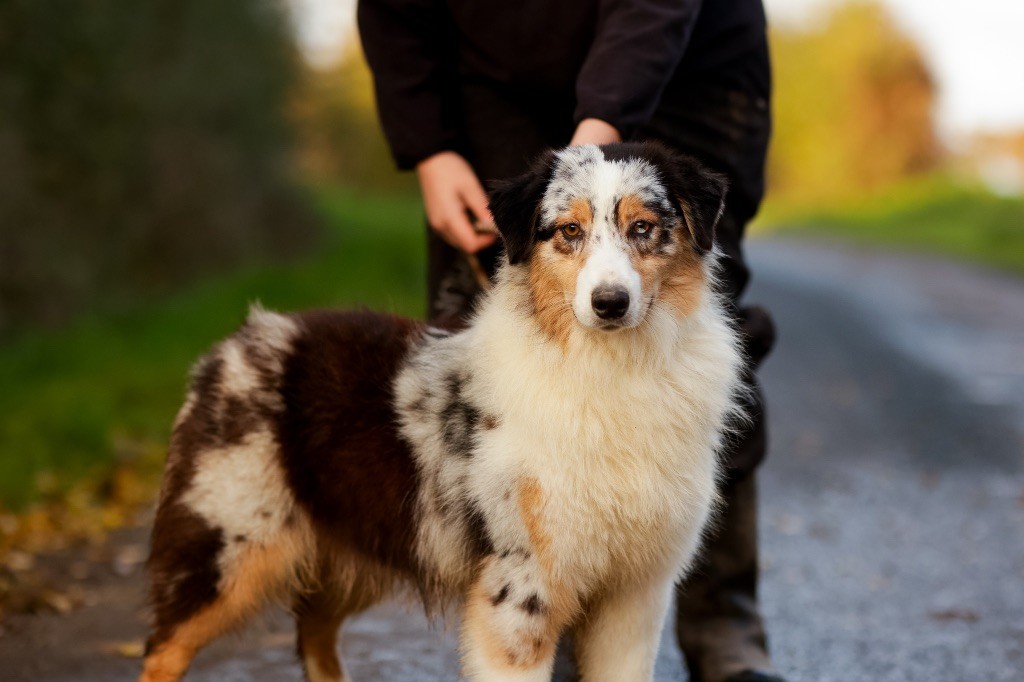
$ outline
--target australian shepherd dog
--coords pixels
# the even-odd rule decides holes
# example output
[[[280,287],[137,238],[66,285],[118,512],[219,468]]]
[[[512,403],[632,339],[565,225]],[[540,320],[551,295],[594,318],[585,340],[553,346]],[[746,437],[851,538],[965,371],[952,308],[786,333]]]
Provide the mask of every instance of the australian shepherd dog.
[[[149,557],[154,620],[141,679],[150,682],[179,680],[200,648],[253,616],[270,600],[283,600],[296,616],[299,657],[311,682],[347,680],[335,648],[343,619],[401,591],[421,601],[431,613],[458,611],[463,674],[473,681],[549,681],[559,636],[572,631],[583,680],[617,682],[650,680],[673,585],[691,564],[716,501],[717,454],[739,412],[742,353],[733,321],[716,287],[715,225],[723,210],[725,182],[693,161],[650,143],[571,147],[545,155],[528,173],[494,188],[489,200],[507,257],[463,329],[445,329],[381,313],[321,311],[282,315],[255,308],[244,325],[199,361],[173,430]]]

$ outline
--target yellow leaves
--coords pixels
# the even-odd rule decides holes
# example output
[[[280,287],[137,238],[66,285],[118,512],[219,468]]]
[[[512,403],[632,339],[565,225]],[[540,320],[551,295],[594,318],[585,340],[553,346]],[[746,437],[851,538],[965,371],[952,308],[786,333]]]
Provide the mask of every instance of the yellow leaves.
[[[144,654],[144,642],[141,640],[128,640],[130,641],[109,642],[102,644],[100,648],[104,653],[124,658],[129,658],[133,659],[142,658]]]
[[[776,29],[771,35],[775,77],[775,135],[769,161],[769,182],[772,198],[789,203],[824,204],[871,190],[935,168],[941,154],[932,120],[937,88],[917,45],[899,30],[883,8],[877,2],[854,2],[836,7],[822,24],[808,30]]]
[[[99,544],[109,531],[131,522],[140,510],[154,498],[158,484],[159,477],[135,462],[118,466],[103,478],[81,481],[62,491],[56,479],[49,472],[40,476],[48,491],[46,502],[38,503],[19,514],[0,513],[0,564],[13,569],[12,561],[18,566],[25,564],[28,557],[42,552],[62,549],[76,543]]]
[[[64,490],[49,474],[41,477],[50,494],[46,502],[38,503],[19,514],[0,513],[0,618],[5,612],[66,614],[89,602],[90,595],[78,583],[88,577],[91,563],[101,562],[109,565],[118,576],[125,577],[138,573],[145,560],[147,551],[144,543],[136,542],[110,547],[105,542],[108,532],[133,522],[141,509],[146,508],[156,493],[156,479],[148,475],[137,460],[130,465],[120,465],[103,478],[77,483]],[[80,557],[64,568],[65,576],[54,581],[54,557],[73,546],[73,555]],[[120,648],[120,655],[133,655],[129,649]]]

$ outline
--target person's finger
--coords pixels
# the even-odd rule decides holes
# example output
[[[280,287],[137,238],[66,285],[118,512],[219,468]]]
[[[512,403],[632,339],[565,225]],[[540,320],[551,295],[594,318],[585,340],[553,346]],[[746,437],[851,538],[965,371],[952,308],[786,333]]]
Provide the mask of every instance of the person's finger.
[[[458,247],[451,227],[452,217],[457,215],[462,209],[462,203],[453,191],[449,196],[435,196],[433,204],[433,215],[428,215],[428,221],[431,227],[447,242],[453,246]]]
[[[494,228],[494,220],[489,210],[488,203],[488,198],[483,188],[474,175],[471,181],[461,190],[460,195],[466,203],[476,219],[478,228],[484,228],[483,232],[493,232]]]
[[[461,209],[448,217],[447,228],[450,238],[449,242],[466,253],[474,253],[495,242],[495,236],[490,234],[481,234],[476,231],[464,209]]]
[[[463,202],[454,196],[441,206],[435,206],[433,217],[428,217],[428,221],[432,229],[449,244],[463,252],[474,253],[494,242],[494,237],[490,235],[480,235],[474,228],[467,214],[467,210]]]

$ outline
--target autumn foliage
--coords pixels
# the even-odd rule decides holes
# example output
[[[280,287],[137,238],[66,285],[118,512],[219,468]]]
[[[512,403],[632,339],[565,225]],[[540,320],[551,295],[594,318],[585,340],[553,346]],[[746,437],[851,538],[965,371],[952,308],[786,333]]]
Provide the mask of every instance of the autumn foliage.
[[[798,203],[822,204],[866,192],[934,169],[942,157],[934,122],[936,84],[917,45],[898,28],[882,6],[873,2],[859,2],[837,6],[821,25],[808,29],[779,28],[771,35],[775,78],[775,130],[769,162],[770,193],[775,199]]]

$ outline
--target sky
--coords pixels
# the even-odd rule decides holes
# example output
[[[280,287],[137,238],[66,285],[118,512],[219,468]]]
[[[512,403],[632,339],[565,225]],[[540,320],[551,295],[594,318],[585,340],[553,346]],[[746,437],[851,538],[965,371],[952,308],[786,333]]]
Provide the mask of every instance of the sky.
[[[939,84],[938,122],[941,132],[953,138],[981,131],[1024,129],[1024,0],[880,0],[889,8],[897,22],[920,44]],[[312,61],[326,63],[336,56],[353,29],[355,0],[291,0],[296,16],[301,44]],[[765,0],[770,22],[802,24],[813,21],[816,15],[838,0]]]

